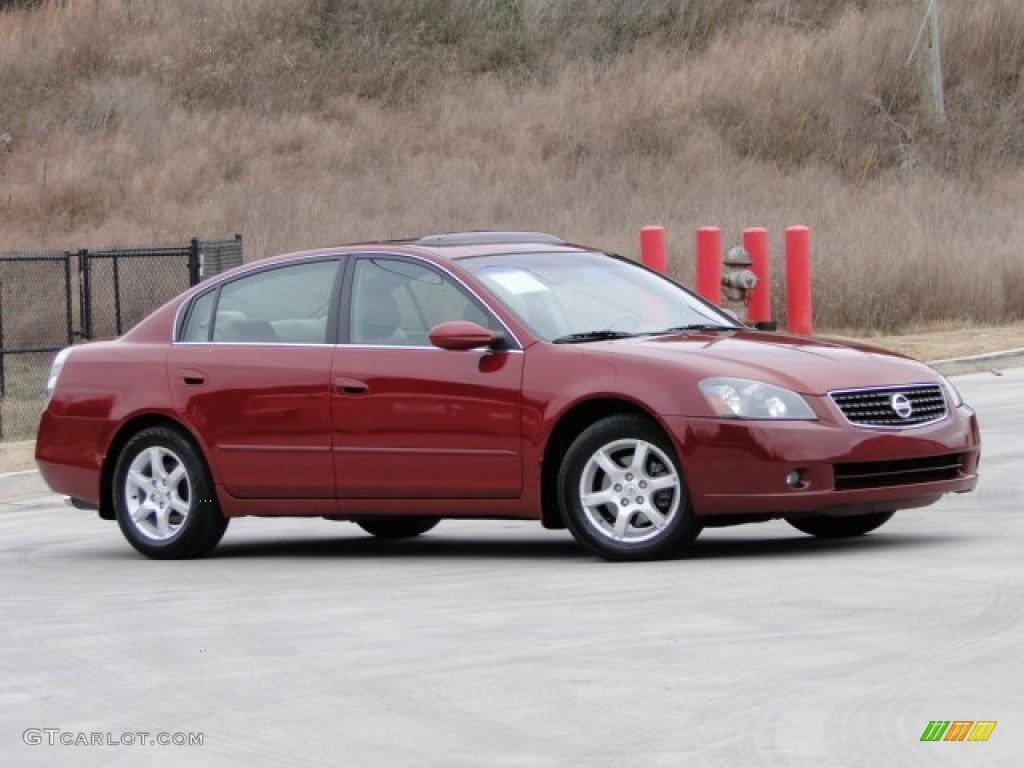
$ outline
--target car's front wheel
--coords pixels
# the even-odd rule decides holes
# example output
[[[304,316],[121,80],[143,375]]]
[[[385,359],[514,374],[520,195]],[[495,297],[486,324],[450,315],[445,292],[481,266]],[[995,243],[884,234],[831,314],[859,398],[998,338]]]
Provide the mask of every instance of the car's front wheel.
[[[616,415],[604,419],[590,426],[575,439],[564,457],[558,481],[561,508],[570,531],[580,543],[608,560],[645,560],[676,555],[699,534],[701,527],[691,509],[681,468],[671,443],[656,425],[644,418],[632,415]]]
[[[383,517],[379,518],[366,518],[356,520],[357,525],[368,533],[378,538],[387,539],[398,539],[415,537],[427,532],[436,526],[439,522],[438,518],[422,517],[408,517],[388,518]]]
[[[120,529],[130,544],[141,553],[153,559],[183,559],[203,556],[213,549],[221,539],[228,523],[219,511],[212,482],[205,463],[194,446],[177,431],[168,427],[158,426],[143,429],[128,440],[118,457],[113,476],[113,488],[115,512]]]
[[[852,516],[841,516],[833,517],[822,515],[795,516],[786,518],[788,523],[802,532],[821,538],[835,538],[860,536],[876,529],[885,523],[893,516],[894,512],[879,512]]]

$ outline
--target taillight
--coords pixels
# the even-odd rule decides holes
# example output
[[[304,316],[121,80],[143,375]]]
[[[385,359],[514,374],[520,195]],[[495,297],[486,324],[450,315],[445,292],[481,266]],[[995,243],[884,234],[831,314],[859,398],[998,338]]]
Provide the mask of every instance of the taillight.
[[[46,381],[45,390],[46,403],[48,404],[54,393],[60,373],[73,348],[67,347],[59,351],[53,361]]]

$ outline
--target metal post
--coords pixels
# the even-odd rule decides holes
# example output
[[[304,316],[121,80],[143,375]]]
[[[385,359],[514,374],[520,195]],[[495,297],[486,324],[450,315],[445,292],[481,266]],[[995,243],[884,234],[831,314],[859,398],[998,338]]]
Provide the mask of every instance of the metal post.
[[[722,250],[721,230],[717,227],[701,227],[696,234],[696,290],[701,297],[717,306],[722,304],[722,289],[721,282],[722,260],[721,256]]]
[[[192,238],[190,244],[188,260],[189,285],[194,286],[198,284],[201,278],[200,269],[200,247],[198,238]]]
[[[120,294],[119,265],[119,260],[116,253],[111,254],[112,263],[114,298],[115,320],[116,336],[122,335],[122,318]]]
[[[786,240],[787,322],[789,330],[795,334],[808,336],[813,333],[812,314],[812,291],[810,230],[804,226],[795,226],[786,229]]]
[[[64,265],[65,283],[65,303],[66,325],[67,341],[68,345],[72,344],[74,340],[72,303],[71,276],[70,264],[71,258],[71,252],[65,251]]]
[[[757,282],[750,294],[747,319],[749,324],[767,323],[771,321],[771,278],[769,264],[768,232],[765,228],[754,227],[745,229],[742,236],[743,245],[752,260],[752,270],[757,277]]]
[[[662,274],[667,274],[667,257],[664,228],[660,226],[646,226],[641,229],[640,235],[641,249],[641,260],[644,265]]]
[[[91,304],[92,299],[91,280],[91,264],[88,250],[83,249],[78,252],[80,279],[80,320],[81,328],[80,335],[85,340],[92,339],[92,327]]]

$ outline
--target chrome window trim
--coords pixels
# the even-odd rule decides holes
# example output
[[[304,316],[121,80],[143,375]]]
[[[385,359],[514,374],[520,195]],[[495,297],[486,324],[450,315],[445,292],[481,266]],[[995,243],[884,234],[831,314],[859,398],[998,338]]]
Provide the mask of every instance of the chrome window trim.
[[[421,350],[435,352],[446,352],[447,350],[431,345],[398,345],[355,343],[337,344],[338,348],[353,349],[372,349],[395,350]],[[524,350],[520,348],[510,349],[494,349],[482,345],[463,351],[468,352],[479,352],[491,354],[523,354]]]
[[[187,341],[180,341],[178,342],[172,342],[176,345],[187,346],[209,347],[215,345],[220,347],[229,346],[242,346],[279,347],[283,346],[287,347],[334,348],[339,345],[326,343],[291,342],[285,341],[257,342],[225,341],[209,341],[205,342]]]

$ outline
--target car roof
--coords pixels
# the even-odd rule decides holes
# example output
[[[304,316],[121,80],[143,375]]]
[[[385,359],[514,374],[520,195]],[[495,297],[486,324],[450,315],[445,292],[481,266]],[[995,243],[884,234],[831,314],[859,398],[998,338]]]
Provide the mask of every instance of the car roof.
[[[429,235],[424,237],[353,243],[331,247],[305,250],[262,259],[258,263],[264,264],[295,259],[343,253],[364,253],[368,252],[420,254],[427,253],[441,259],[458,259],[473,256],[514,253],[550,252],[567,252],[587,250],[581,246],[568,243],[553,235],[535,232],[501,231],[472,231]]]

